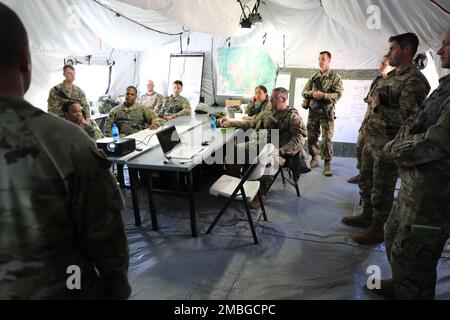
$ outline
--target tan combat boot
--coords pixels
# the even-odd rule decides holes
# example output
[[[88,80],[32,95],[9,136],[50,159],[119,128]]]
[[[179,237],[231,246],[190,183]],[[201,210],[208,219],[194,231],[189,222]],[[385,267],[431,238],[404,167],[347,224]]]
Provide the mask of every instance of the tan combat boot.
[[[370,289],[367,287],[367,283],[364,287],[365,292],[371,292],[376,294],[387,299],[396,300],[394,284],[392,279],[388,279],[386,280],[381,280],[380,283],[380,288],[378,289]]]
[[[350,226],[355,227],[367,228],[371,226],[372,222],[372,209],[369,207],[364,207],[363,211],[360,215],[354,216],[345,217],[341,220],[343,224]]]
[[[317,156],[313,156],[311,161],[310,164],[311,168],[315,168],[319,167],[319,157]]]
[[[360,177],[359,175],[355,175],[357,176],[352,177],[347,180],[348,183],[353,184],[358,184],[359,182]]]
[[[375,220],[374,220],[368,229],[363,232],[352,235],[352,239],[361,244],[378,244],[384,242],[384,223],[381,223]]]
[[[323,175],[326,177],[332,177],[333,175],[331,169],[331,161],[327,160],[325,160],[324,168],[323,171]]]

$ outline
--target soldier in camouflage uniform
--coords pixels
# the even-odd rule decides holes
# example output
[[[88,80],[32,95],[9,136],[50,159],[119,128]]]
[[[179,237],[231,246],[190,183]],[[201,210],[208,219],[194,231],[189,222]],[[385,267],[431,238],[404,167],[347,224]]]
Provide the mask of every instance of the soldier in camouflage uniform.
[[[162,119],[159,118],[155,112],[136,103],[137,91],[136,87],[128,87],[126,93],[126,99],[125,103],[114,108],[109,114],[105,130],[105,135],[110,137],[112,134],[112,125],[116,124],[119,130],[121,138],[143,130],[148,126],[152,130],[159,128],[163,123]]]
[[[262,112],[271,110],[271,105],[269,97],[267,93],[267,87],[261,85],[255,88],[255,95],[252,100],[247,106],[246,111],[247,117],[244,117],[243,120],[251,120],[256,116]]]
[[[379,75],[372,83],[368,94],[364,100],[365,103],[367,103],[367,110],[364,117],[360,127],[356,145],[357,165],[357,169],[361,169],[362,156],[363,150],[365,143],[365,132],[364,128],[371,114],[372,110],[371,101],[372,103],[372,96],[373,92],[377,89],[378,85],[382,79],[386,78],[388,73],[392,71],[393,68],[389,65],[389,58],[385,55],[381,60],[379,68],[380,77]],[[359,175],[352,177],[348,179],[348,182],[354,184],[359,184]]]
[[[173,93],[170,97],[166,98],[161,107],[154,110],[158,115],[166,121],[167,121],[183,116],[190,116],[192,112],[189,101],[185,98],[180,95],[183,89],[183,85],[182,81],[178,80],[173,83]]]
[[[83,114],[86,120],[90,123],[90,118],[91,114],[90,107],[87,101],[85,93],[77,86],[73,84],[75,80],[75,70],[73,66],[67,65],[63,69],[63,73],[65,80],[61,84],[57,85],[50,90],[48,101],[48,112],[49,112],[58,116],[63,117],[62,106],[65,102],[72,101],[78,101],[83,109]]]
[[[15,13],[0,2],[0,39],[0,155],[0,300],[7,299],[127,299],[131,290],[127,280],[128,262],[128,247],[121,216],[122,197],[109,170],[109,163],[104,155],[98,151],[95,145],[78,126],[48,114],[32,106],[22,98],[31,83],[31,61],[25,28]],[[82,288],[70,290],[77,283]],[[68,267],[76,266],[74,271]]]
[[[154,91],[154,83],[152,80],[148,80],[147,83],[147,93],[141,97],[141,99],[140,104],[152,110],[157,110],[161,108],[164,98],[158,93]]]
[[[304,147],[307,134],[306,127],[297,110],[287,107],[288,95],[288,91],[283,88],[277,88],[273,90],[270,100],[273,109],[258,114],[252,121],[233,121],[223,118],[219,121],[222,127],[234,127],[245,130],[252,129],[256,132],[262,130],[271,130],[275,129],[279,130],[279,149],[275,150],[274,155],[280,158],[282,164],[285,158],[294,156]],[[261,191],[264,196],[270,184],[271,178],[264,177],[261,181]],[[257,208],[261,205],[256,197],[251,203],[251,208]],[[250,143],[246,143],[245,150],[247,151],[251,148]],[[268,142],[272,142],[269,137]],[[247,153],[246,158],[250,158]],[[245,159],[250,161],[252,159]]]
[[[363,213],[359,216],[343,218],[343,223],[354,226],[369,228],[363,232],[352,235],[353,239],[362,244],[372,244],[384,242],[384,225],[387,220],[393,204],[395,187],[398,177],[398,171],[394,162],[384,156],[383,147],[394,138],[403,122],[412,115],[418,112],[421,104],[430,91],[430,86],[426,78],[413,63],[413,58],[417,51],[419,40],[415,34],[408,33],[390,38],[389,64],[395,68],[386,79],[382,79],[372,96],[372,112],[365,126],[365,145],[363,151],[359,185],[363,202]]]
[[[357,170],[361,170],[362,154],[365,143],[365,132],[364,128],[371,114],[372,110],[371,102],[372,100],[372,95],[375,90],[380,82],[380,80],[386,78],[388,73],[392,71],[392,67],[389,64],[388,57],[384,56],[380,63],[379,70],[380,74],[372,83],[370,87],[369,92],[365,98],[364,97],[364,102],[367,103],[367,109],[362,122],[359,130],[356,145]],[[359,180],[359,174],[355,176],[348,179],[348,183],[354,184],[358,184]]]
[[[399,168],[399,173],[402,183],[400,192],[386,226],[385,238],[387,255],[391,264],[393,279],[382,281],[381,290],[375,291],[389,298],[406,299],[434,299],[437,274],[436,267],[450,234],[450,75],[440,79],[440,85],[423,104],[423,111],[407,120],[398,133],[395,139],[386,145],[384,149],[390,158],[391,156]],[[450,27],[445,35],[442,47],[438,52],[441,58],[443,68],[450,69]]]
[[[319,61],[320,71],[313,76],[307,83],[304,88],[302,94],[304,99],[303,108],[309,109],[308,126],[307,124],[308,134],[308,140],[309,152],[312,156],[311,167],[314,168],[319,166],[319,154],[325,160],[323,174],[328,177],[332,177],[331,163],[333,152],[333,145],[332,140],[334,132],[335,109],[335,105],[341,97],[344,89],[342,80],[340,75],[334,71],[330,69],[331,55],[328,51],[320,52]],[[322,145],[319,149],[319,140],[321,127],[322,129]]]
[[[74,123],[79,126],[95,141],[104,138],[103,134],[98,127],[95,121],[92,121],[89,123],[85,120],[82,114],[82,109],[79,103],[74,101],[75,102],[67,102],[63,104],[62,109],[65,119]]]

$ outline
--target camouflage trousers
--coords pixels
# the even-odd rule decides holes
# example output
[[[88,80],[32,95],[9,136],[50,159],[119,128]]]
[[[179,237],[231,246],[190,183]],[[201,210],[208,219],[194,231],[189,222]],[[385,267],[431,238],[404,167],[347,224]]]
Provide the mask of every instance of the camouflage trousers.
[[[311,156],[316,156],[321,155],[322,159],[331,161],[333,156],[333,145],[332,140],[334,132],[334,111],[329,121],[326,120],[321,110],[310,110],[308,120],[307,126],[308,136],[308,150]],[[320,147],[319,145],[319,140],[321,133],[322,128],[322,142]]]
[[[391,161],[383,157],[382,147],[378,147],[370,144],[365,144],[363,150],[361,167],[360,172],[359,186],[364,206],[372,209],[374,220],[384,224],[387,220],[391,211],[394,199],[395,186],[398,179],[398,170],[396,165]]]
[[[365,137],[362,131],[360,131],[357,138],[356,149],[357,165],[357,169],[361,169],[362,159],[363,150],[365,145]]]
[[[416,173],[406,180],[401,173],[402,188],[386,225],[385,234],[386,253],[391,266],[396,297],[400,299],[434,299],[437,277],[436,268],[450,233],[450,195],[448,191],[448,183],[441,178],[442,183],[437,184],[433,182],[419,185],[414,182],[425,180]],[[441,234],[422,233],[414,232],[410,226],[414,224],[438,226],[443,229]],[[436,181],[440,177],[424,178]],[[446,189],[447,184],[447,192],[438,192]],[[428,190],[423,193],[419,190]]]

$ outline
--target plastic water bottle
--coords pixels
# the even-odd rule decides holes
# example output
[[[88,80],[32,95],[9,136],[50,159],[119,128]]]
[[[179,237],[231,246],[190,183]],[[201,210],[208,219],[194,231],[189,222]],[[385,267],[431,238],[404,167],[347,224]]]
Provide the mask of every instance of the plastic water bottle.
[[[216,123],[216,119],[215,114],[211,114],[210,117],[211,129],[212,131],[216,131],[217,129]]]
[[[119,134],[119,130],[116,124],[113,124],[112,128],[112,132],[113,140],[116,144],[118,142],[120,137]]]

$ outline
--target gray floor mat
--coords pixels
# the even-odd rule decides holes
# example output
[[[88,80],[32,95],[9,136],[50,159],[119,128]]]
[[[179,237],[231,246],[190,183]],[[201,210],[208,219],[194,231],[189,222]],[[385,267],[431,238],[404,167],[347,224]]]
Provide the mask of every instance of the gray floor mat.
[[[350,238],[351,233],[360,230],[342,225],[339,220],[344,216],[360,212],[358,186],[346,183],[346,179],[356,173],[355,160],[338,158],[333,161],[334,178],[322,177],[320,168],[305,176],[300,183],[302,198],[297,198],[293,187],[284,187],[279,177],[265,201],[269,221],[260,223],[256,230],[261,244],[254,245],[241,203],[233,203],[211,235],[205,235],[206,230],[225,201],[208,195],[208,185],[202,186],[203,191],[195,192],[199,234],[198,238],[191,238],[187,200],[173,197],[156,196],[159,222],[161,228],[157,233],[151,230],[146,193],[141,190],[140,198],[143,227],[137,228],[134,224],[129,191],[124,192],[127,208],[123,213],[130,250],[130,264],[129,277],[133,289],[131,299],[232,299],[377,299],[377,296],[367,295],[362,288],[369,276],[366,272],[370,265],[380,266],[383,278],[389,278],[390,270],[383,245],[373,246],[360,246]],[[450,270],[449,249],[448,245],[438,267],[437,299],[450,299]],[[253,209],[255,218],[260,212]]]

